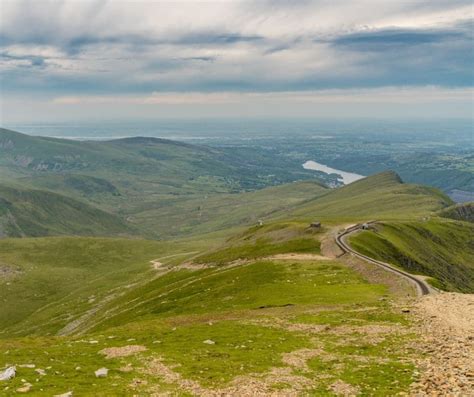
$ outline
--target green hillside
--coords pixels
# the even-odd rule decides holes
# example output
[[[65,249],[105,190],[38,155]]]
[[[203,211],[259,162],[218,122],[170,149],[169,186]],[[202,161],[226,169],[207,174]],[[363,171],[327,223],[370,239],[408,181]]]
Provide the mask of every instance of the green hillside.
[[[404,184],[396,173],[388,171],[365,178],[340,188],[328,191],[325,195],[309,200],[305,203],[298,206],[293,210],[281,215],[289,218],[308,219],[327,219],[341,221],[347,221],[377,219],[408,219],[423,216],[452,204],[451,200],[437,189],[416,185]]]
[[[320,244],[321,230],[312,230],[307,224],[298,222],[275,222],[259,226],[258,225],[230,238],[222,245],[213,250],[195,258],[195,262],[206,263],[223,264],[242,259],[252,259],[287,253],[305,253],[320,254]]]
[[[374,258],[397,265],[413,273],[426,275],[432,277],[434,285],[447,290],[474,293],[474,241],[472,237],[474,233],[474,226],[466,222],[447,221],[435,218],[429,221],[421,222],[385,222],[376,225],[374,230],[362,232],[350,238],[351,245],[358,251]]]
[[[11,239],[0,241],[0,262],[11,270],[2,279],[0,317],[1,336],[0,349],[9,353],[0,357],[0,368],[7,363],[17,364],[18,375],[10,383],[5,395],[13,395],[23,379],[32,384],[31,394],[46,396],[72,391],[78,395],[151,394],[159,391],[179,395],[193,392],[222,394],[235,384],[254,384],[269,394],[275,390],[290,392],[296,385],[303,394],[326,394],[335,382],[342,380],[364,392],[390,395],[406,389],[414,378],[408,319],[390,308],[386,286],[367,283],[362,277],[337,261],[320,260],[272,260],[260,258],[261,252],[239,266],[182,265],[198,246],[205,248],[202,241],[163,243],[135,240],[63,238]],[[261,238],[256,230],[249,230],[235,240]],[[93,372],[101,367],[109,368],[109,376],[97,379]],[[148,261],[162,257],[163,268],[153,269]],[[364,330],[371,327],[382,332],[374,344],[374,330],[368,337]],[[259,232],[276,236],[277,230],[270,227]],[[34,371],[39,368],[45,371],[46,376],[40,376]],[[48,336],[59,332],[68,336]]]
[[[48,396],[72,392],[77,396],[154,395],[311,395],[354,395],[393,396],[407,394],[420,373],[421,338],[405,307],[416,291],[407,283],[393,279],[374,265],[354,263],[348,255],[338,256],[331,250],[335,232],[349,223],[378,219],[375,229],[355,234],[349,242],[359,251],[431,278],[437,286],[453,291],[474,292],[474,266],[473,224],[468,222],[470,208],[453,207],[450,199],[435,189],[403,183],[396,173],[384,172],[336,189],[328,189],[318,181],[298,181],[298,171],[284,171],[275,179],[274,159],[254,157],[261,165],[240,158],[245,150],[226,156],[225,151],[151,138],[134,138],[103,142],[83,142],[31,137],[4,130],[0,132],[0,174],[7,182],[0,184],[0,223],[3,238],[0,243],[0,369],[15,364],[18,376],[0,386],[1,395],[13,396],[27,384],[31,395]],[[93,373],[101,367],[109,369],[108,376],[98,377]],[[309,227],[310,221],[322,220],[322,227]]]
[[[137,283],[153,276],[151,260],[164,256],[191,251],[196,248],[190,243],[175,242],[171,244],[137,239],[113,239],[70,237],[57,237],[53,238],[42,238],[6,239],[0,240],[0,300],[4,303],[0,311],[0,335],[6,336],[56,333],[74,318],[120,294]],[[176,257],[182,260],[186,255]],[[200,246],[206,246],[201,240]]]
[[[438,212],[437,215],[441,217],[446,218],[463,221],[474,222],[474,203],[464,203],[451,206]]]
[[[118,217],[77,200],[51,192],[33,189],[20,188],[15,186],[0,185],[0,236],[10,236],[14,237],[31,236],[64,235],[88,235],[92,236],[109,235],[129,235],[136,234],[135,230]]]
[[[156,138],[137,137],[106,141],[76,141],[72,140],[30,136],[0,128],[0,173],[27,177],[55,175],[62,173],[87,175],[108,180],[125,193],[135,196],[141,196],[140,192],[150,194],[182,194],[218,192],[238,192],[301,179],[305,174],[307,178],[313,174],[297,164],[275,162],[273,158],[252,152],[239,154],[224,149],[217,149]]]
[[[130,211],[129,221],[137,227],[151,234],[156,233],[160,236],[182,236],[229,230],[228,228],[255,225],[260,220],[271,219],[275,213],[288,210],[304,202],[310,197],[316,197],[326,193],[328,189],[313,181],[297,182],[262,189],[252,192],[235,193],[199,194],[168,198],[158,199],[156,201],[139,204]]]
[[[297,163],[282,163],[250,151],[237,153],[221,149],[215,149],[155,138],[130,138],[108,141],[79,141],[29,136],[0,128],[0,173],[5,179],[22,186],[51,191],[76,199],[80,197],[82,201],[127,220],[145,236],[153,238],[166,238],[210,232],[236,226],[247,226],[277,210],[285,209],[324,192],[323,186],[317,181],[299,182],[293,185],[272,187],[270,186],[313,176]],[[252,192],[246,192],[266,187],[270,189]]]

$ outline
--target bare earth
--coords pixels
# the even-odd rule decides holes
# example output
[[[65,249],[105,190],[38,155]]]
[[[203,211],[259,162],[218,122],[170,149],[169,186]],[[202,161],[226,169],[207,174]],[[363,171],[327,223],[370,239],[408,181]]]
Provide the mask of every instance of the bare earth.
[[[313,260],[318,261],[331,260],[333,259],[322,255],[314,254],[289,253],[285,254],[279,254],[271,256],[265,258],[263,259],[272,260]]]
[[[441,293],[422,297],[415,305],[415,315],[420,319],[419,324],[422,341],[421,351],[428,356],[419,359],[418,365],[421,370],[420,380],[413,385],[412,395],[421,396],[474,396],[474,294]]]
[[[141,352],[145,351],[148,349],[144,346],[138,345],[127,345],[129,346],[116,347],[112,347],[103,349],[98,353],[105,355],[107,359],[121,357],[126,357]]]

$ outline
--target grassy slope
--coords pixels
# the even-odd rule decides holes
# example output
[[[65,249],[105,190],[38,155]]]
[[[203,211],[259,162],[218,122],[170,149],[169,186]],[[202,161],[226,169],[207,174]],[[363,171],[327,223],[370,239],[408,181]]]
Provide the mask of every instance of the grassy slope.
[[[0,341],[0,349],[9,353],[0,357],[0,365],[34,363],[48,372],[47,377],[38,378],[33,369],[21,368],[8,393],[20,385],[22,378],[34,383],[33,390],[37,395],[52,395],[72,390],[81,395],[103,395],[132,390],[129,385],[136,379],[143,380],[133,390],[146,395],[158,390],[184,394],[176,383],[165,384],[162,378],[146,371],[157,358],[186,379],[198,382],[203,387],[223,387],[238,376],[285,368],[290,374],[304,380],[303,390],[309,394],[329,395],[328,386],[337,379],[359,387],[364,395],[394,395],[407,388],[413,379],[413,365],[406,360],[413,354],[408,347],[407,320],[393,311],[387,301],[387,287],[369,283],[338,261],[277,261],[262,258],[271,254],[292,251],[319,253],[319,234],[307,230],[307,220],[319,216],[325,208],[327,219],[335,223],[347,218],[371,216],[367,205],[372,205],[375,216],[424,216],[448,203],[437,191],[400,184],[394,174],[382,174],[307,202],[299,208],[281,212],[277,216],[298,216],[300,221],[274,221],[252,228],[229,239],[220,247],[207,251],[207,246],[214,243],[196,238],[181,242],[154,242],[138,240],[60,238],[0,240],[0,261],[2,268],[2,301],[0,323],[5,339]],[[98,353],[103,347],[143,344],[148,351],[137,356],[107,360]],[[286,362],[283,355],[306,348],[316,354],[303,360],[307,367]],[[220,265],[193,270],[174,266],[187,258],[196,257],[199,262],[212,261]],[[159,257],[172,268],[159,277],[154,277],[148,261]],[[87,333],[81,336],[51,337],[67,324],[82,318],[83,322],[69,331]],[[294,387],[294,379],[269,379],[272,388],[280,390]],[[92,372],[102,366],[112,369],[107,379],[96,379]],[[242,256],[249,260],[236,267],[221,266]],[[366,328],[383,330],[376,336],[366,332]],[[11,338],[32,333],[43,337]],[[129,372],[121,370],[128,362],[132,368]],[[393,335],[384,326],[398,330]],[[216,343],[209,345],[202,342],[209,339]],[[336,211],[337,204],[343,215]]]
[[[188,196],[165,198],[137,206],[129,219],[133,224],[150,233],[155,232],[163,236],[177,236],[194,235],[228,229],[235,226],[247,226],[256,224],[258,220],[272,217],[273,213],[291,208],[305,201],[309,197],[315,197],[324,193],[328,190],[316,182],[307,181],[305,182],[296,182],[279,186],[262,189],[257,191],[231,194],[224,193],[214,194],[196,194]]]
[[[342,221],[354,221],[373,219],[409,219],[424,216],[453,203],[449,198],[436,189],[416,185],[404,184],[395,173],[388,171],[358,181],[338,189],[332,190],[322,196],[310,200],[294,209],[280,215],[281,217],[311,220],[316,219],[324,219]]]
[[[192,242],[183,242],[166,243],[142,240],[65,237],[54,238],[18,239],[8,239],[0,240],[0,260],[1,278],[0,299],[3,303],[0,310],[0,322],[3,336],[19,334],[23,335],[35,333],[42,334],[55,333],[74,318],[94,307],[103,301],[123,292],[114,288],[132,284],[153,275],[150,261],[159,257],[182,253],[181,259],[186,258],[186,252],[196,250],[196,245]],[[200,241],[198,245],[203,246],[206,242]]]
[[[286,175],[283,167],[277,171],[271,169],[270,159],[260,159],[263,165],[243,162],[236,156],[213,149],[153,138],[134,138],[103,142],[85,142],[29,136],[11,131],[0,129],[0,175],[24,186],[50,190],[74,198],[80,198],[84,201],[129,220],[147,237],[164,238],[205,233],[236,226],[254,224],[257,219],[322,193],[325,189],[316,182],[302,182],[255,192],[242,193],[243,189],[263,187],[279,181],[268,180],[268,175],[284,173],[286,180],[295,179],[298,175]]]
[[[240,259],[252,259],[260,257],[292,252],[297,253],[312,253],[316,254],[320,253],[320,241],[318,240],[321,230],[316,230],[309,229],[307,224],[298,222],[274,222],[260,226],[258,225],[248,229],[240,234],[234,235],[218,248],[197,257],[195,261],[201,263],[208,263],[223,264]]]
[[[93,207],[78,200],[51,192],[12,186],[0,185],[0,235],[16,237],[25,236],[70,235],[89,235],[93,236],[108,235],[128,235],[137,233],[119,217]]]
[[[158,376],[149,373],[145,368],[153,368],[153,360],[159,359],[183,377],[204,387],[223,387],[235,377],[269,371],[273,368],[287,368],[293,376],[303,376],[308,394],[327,394],[327,387],[337,379],[359,386],[362,391],[390,395],[406,388],[412,379],[413,366],[407,362],[406,337],[385,337],[375,343],[364,336],[364,326],[392,326],[403,331],[407,320],[393,312],[382,297],[386,294],[385,286],[369,284],[348,268],[336,262],[303,262],[256,260],[240,267],[217,267],[195,271],[176,270],[150,280],[147,261],[153,257],[171,255],[159,243],[117,240],[48,238],[44,239],[3,240],[1,262],[14,264],[25,272],[11,279],[8,292],[1,298],[8,305],[2,305],[1,312],[13,304],[20,310],[38,300],[38,305],[29,308],[34,314],[16,326],[7,326],[8,334],[17,331],[28,334],[53,332],[80,315],[80,311],[92,308],[107,296],[114,285],[137,283],[132,288],[118,288],[123,294],[113,294],[97,312],[91,311],[88,334],[82,336],[22,338],[0,340],[0,349],[9,351],[0,357],[0,367],[6,363],[33,364],[46,370],[47,376],[39,378],[34,369],[19,367],[18,377],[9,383],[11,394],[25,379],[33,384],[35,395],[52,395],[72,390],[79,395],[105,395],[130,391],[133,379],[141,379],[135,390],[145,395],[157,390],[180,394],[184,392],[175,383],[167,384]],[[98,353],[103,347],[131,345],[144,345],[148,351],[132,357],[107,359]],[[283,356],[300,349],[324,353],[308,360],[305,372],[284,362]],[[325,326],[335,332],[306,333],[293,326],[305,328]],[[110,369],[109,377],[97,380],[92,373],[102,365]],[[271,388],[282,389],[293,387],[292,381],[272,380]],[[51,275],[70,274],[47,288]],[[191,248],[173,246],[174,252]],[[129,362],[131,371],[120,370]],[[331,357],[330,362],[320,361],[323,356]],[[213,345],[203,344],[208,339],[215,341]],[[4,316],[0,323],[4,328],[7,323]],[[29,283],[21,280],[26,276],[31,278]],[[387,355],[387,346],[394,350]],[[97,299],[91,303],[91,294]]]
[[[467,202],[469,203],[464,203],[451,206],[438,212],[438,216],[451,219],[463,221],[474,222],[474,202]]]
[[[451,291],[474,292],[474,244],[472,238],[474,234],[474,226],[468,222],[450,221],[435,218],[425,222],[385,222],[381,225],[377,225],[375,230],[360,233],[350,238],[351,245],[357,250],[367,255],[399,266],[411,272],[427,275],[434,279],[434,285]]]

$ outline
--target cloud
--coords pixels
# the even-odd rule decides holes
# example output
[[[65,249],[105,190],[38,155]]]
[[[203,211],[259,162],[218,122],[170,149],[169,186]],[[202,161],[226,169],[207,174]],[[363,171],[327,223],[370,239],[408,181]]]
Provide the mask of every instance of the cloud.
[[[456,41],[462,41],[466,47],[472,43],[472,30],[466,28],[467,22],[459,24],[460,28],[453,27],[449,28],[418,29],[394,28],[370,30],[365,30],[340,36],[333,41],[333,45],[356,51],[393,51],[402,48],[423,46],[429,44],[439,44]]]
[[[283,92],[298,97],[297,93],[324,92],[330,98],[329,90],[375,89],[385,87],[473,87],[473,71],[471,1],[449,0],[397,2],[383,2],[372,0],[243,1],[208,2],[194,1],[179,3],[154,0],[106,1],[3,0],[0,30],[0,64],[2,90],[5,95],[56,97],[148,97],[154,92],[184,93],[192,102],[202,94],[229,97],[229,92],[244,101],[249,99],[244,94],[261,94]]]
[[[78,96],[63,96],[52,99],[51,103],[63,105],[79,105],[83,104],[94,105],[108,104],[153,105],[182,105],[197,104],[202,105],[250,103],[254,102],[273,103],[291,103],[295,104],[302,103],[312,104],[331,103],[337,104],[366,103],[430,103],[469,100],[474,92],[471,88],[445,89],[433,86],[420,88],[408,87],[389,87],[365,89],[332,89],[312,91],[248,92],[237,92],[229,91],[204,93],[200,92],[155,92],[149,95],[107,96],[92,96],[88,95]]]

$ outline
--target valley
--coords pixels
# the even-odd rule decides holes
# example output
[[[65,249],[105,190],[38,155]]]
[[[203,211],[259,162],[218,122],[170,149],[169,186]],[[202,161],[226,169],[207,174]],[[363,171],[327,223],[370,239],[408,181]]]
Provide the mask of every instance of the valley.
[[[433,187],[405,183],[395,171],[385,171],[337,188],[328,188],[329,180],[305,173],[297,161],[294,169],[263,154],[250,164],[236,151],[233,158],[217,148],[151,138],[137,138],[100,142],[39,138],[4,130],[0,131],[0,228],[0,372],[15,366],[16,377],[0,383],[0,394],[12,397],[22,392],[37,396],[59,395],[71,392],[74,396],[155,395],[249,396],[328,395],[396,396],[429,393],[440,388],[443,370],[451,375],[446,384],[460,395],[469,391],[473,381],[466,357],[473,345],[466,330],[474,324],[470,309],[474,287],[474,257],[472,211],[471,204],[457,205],[444,193]],[[420,298],[412,282],[340,249],[336,238],[352,225],[378,221],[347,237],[346,241],[355,251],[420,277],[441,292]],[[433,307],[442,307],[449,324]],[[439,339],[440,324],[447,327]]]

